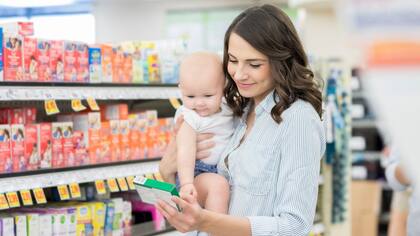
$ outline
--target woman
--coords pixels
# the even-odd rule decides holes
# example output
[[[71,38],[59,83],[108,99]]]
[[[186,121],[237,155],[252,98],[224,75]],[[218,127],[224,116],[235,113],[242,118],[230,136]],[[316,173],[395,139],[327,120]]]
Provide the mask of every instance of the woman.
[[[270,4],[245,10],[232,22],[225,35],[223,68],[228,80],[225,92],[226,100],[236,116],[240,117],[238,126],[218,165],[219,174],[225,176],[229,182],[231,193],[229,215],[219,214],[202,209],[194,198],[188,197],[171,199],[183,209],[181,213],[163,201],[158,202],[157,208],[176,229],[182,232],[196,230],[207,232],[212,235],[306,235],[310,231],[314,218],[317,196],[320,160],[325,148],[324,130],[320,120],[322,97],[319,87],[315,82],[313,73],[308,69],[307,57],[292,23],[285,13]],[[166,159],[175,159],[170,149],[161,166],[162,174],[168,178],[174,174],[173,168]]]

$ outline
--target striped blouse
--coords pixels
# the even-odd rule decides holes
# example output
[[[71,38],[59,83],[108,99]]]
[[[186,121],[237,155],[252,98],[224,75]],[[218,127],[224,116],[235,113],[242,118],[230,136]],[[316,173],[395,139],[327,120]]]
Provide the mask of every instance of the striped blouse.
[[[240,144],[241,139],[246,131],[245,114],[241,119],[218,165],[218,172],[228,179],[230,186],[230,200],[229,215],[248,217],[251,225],[252,235],[256,236],[277,235],[306,235],[310,232],[313,222],[317,200],[318,186],[318,180],[320,169],[320,161],[325,149],[325,137],[323,125],[316,111],[309,103],[302,100],[298,100],[282,113],[283,121],[279,124],[274,121],[270,114],[272,108],[275,104],[272,92],[255,108],[256,117],[254,125],[245,140]]]

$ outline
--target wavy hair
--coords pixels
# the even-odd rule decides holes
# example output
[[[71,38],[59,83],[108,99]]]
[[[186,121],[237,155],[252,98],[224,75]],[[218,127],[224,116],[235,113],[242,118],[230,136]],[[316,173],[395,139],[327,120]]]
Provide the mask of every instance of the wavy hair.
[[[229,105],[232,109],[235,115],[240,116],[244,113],[244,109],[248,104],[251,98],[246,98],[241,96],[235,83],[229,74],[227,69],[229,61],[228,55],[230,34],[234,33],[238,35],[246,41],[257,50],[268,57],[272,77],[275,82],[275,91],[273,94],[276,104],[271,111],[272,118],[279,124],[282,120],[281,115],[292,103],[298,99],[304,100],[310,103],[321,118],[322,110],[322,104],[321,81],[316,81],[313,73],[308,67],[308,59],[297,33],[290,19],[283,11],[276,7],[271,5],[266,4],[261,6],[252,7],[246,10],[236,17],[231,24],[225,34],[224,43],[223,70],[227,78],[227,85],[224,91],[224,95]]]

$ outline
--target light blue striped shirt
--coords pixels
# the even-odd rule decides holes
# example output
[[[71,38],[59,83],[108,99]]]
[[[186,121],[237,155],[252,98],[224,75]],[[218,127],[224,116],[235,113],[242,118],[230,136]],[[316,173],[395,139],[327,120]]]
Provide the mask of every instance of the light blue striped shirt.
[[[317,200],[318,186],[318,179],[320,171],[320,161],[325,149],[325,137],[323,125],[317,113],[310,103],[300,100],[293,103],[282,115],[283,121],[279,124],[274,121],[270,114],[272,108],[275,104],[272,92],[255,108],[256,117],[254,125],[244,141],[239,143],[246,131],[245,114],[240,121],[218,165],[218,171],[228,179],[230,186],[230,199],[229,214],[236,216],[245,216],[249,218],[253,236],[280,235],[306,235],[310,232],[313,222]],[[228,169],[225,163],[226,158],[228,163]]]

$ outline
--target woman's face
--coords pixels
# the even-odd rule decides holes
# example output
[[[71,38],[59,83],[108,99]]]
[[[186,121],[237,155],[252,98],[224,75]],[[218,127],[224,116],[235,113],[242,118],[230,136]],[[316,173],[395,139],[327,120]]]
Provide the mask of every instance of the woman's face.
[[[232,33],[229,38],[228,53],[229,58],[228,65],[228,72],[233,79],[241,96],[248,98],[254,99],[255,103],[257,104],[263,100],[269,92],[271,92],[274,87],[274,81],[271,75],[270,66],[268,57],[255,49],[245,40],[235,33]]]

